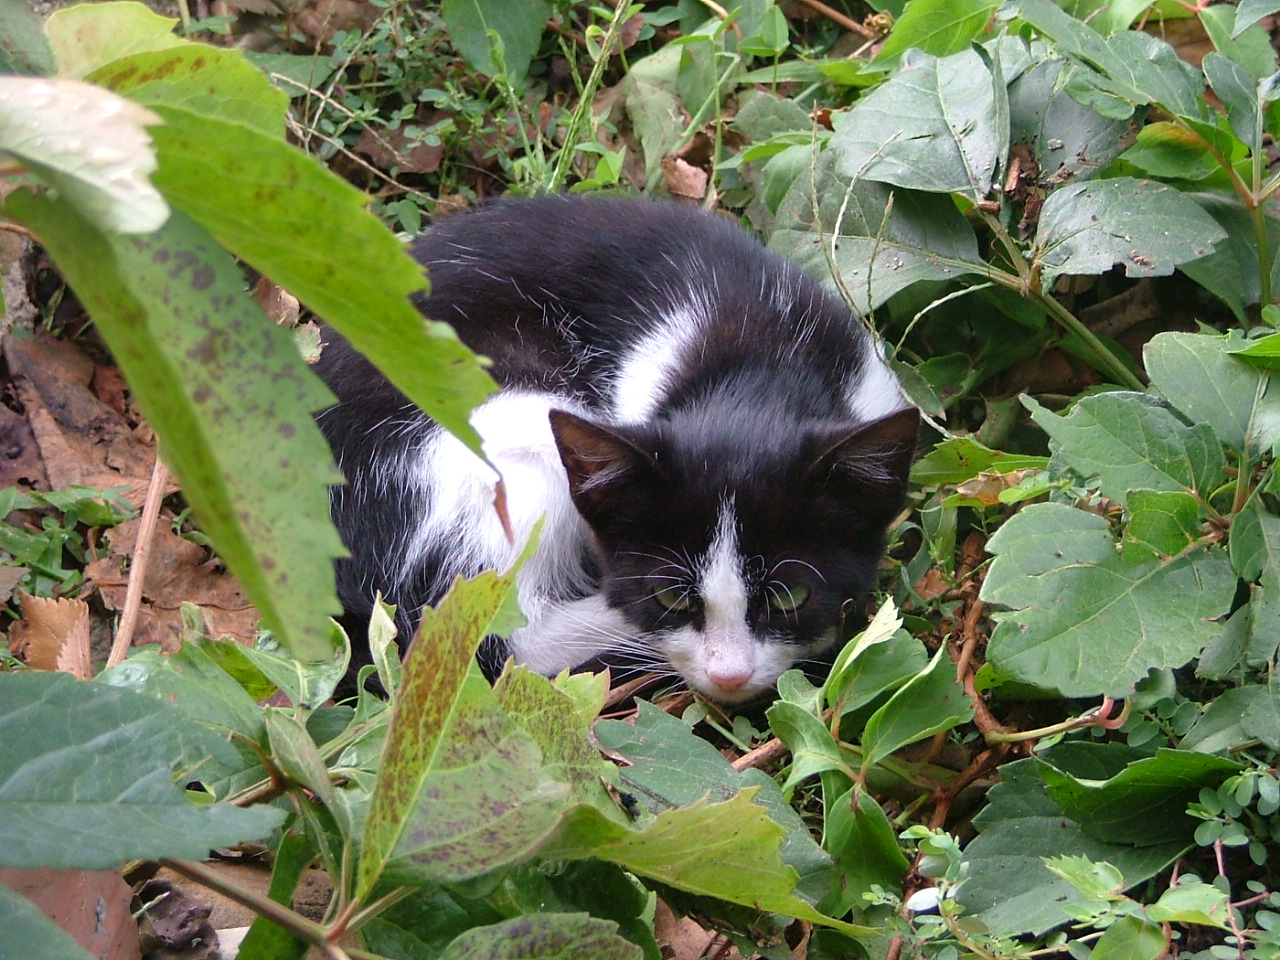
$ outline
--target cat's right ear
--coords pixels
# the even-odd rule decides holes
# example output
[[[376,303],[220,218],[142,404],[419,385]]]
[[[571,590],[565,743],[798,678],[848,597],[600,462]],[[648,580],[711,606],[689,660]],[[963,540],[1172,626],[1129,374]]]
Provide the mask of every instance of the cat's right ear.
[[[567,475],[572,498],[580,513],[589,521],[608,513],[607,502],[616,491],[619,483],[632,481],[653,467],[652,457],[612,430],[565,411],[553,409],[548,413],[553,435]]]

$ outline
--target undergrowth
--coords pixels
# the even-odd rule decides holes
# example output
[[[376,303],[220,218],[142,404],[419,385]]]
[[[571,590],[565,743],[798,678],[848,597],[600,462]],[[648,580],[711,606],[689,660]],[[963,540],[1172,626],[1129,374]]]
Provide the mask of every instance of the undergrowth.
[[[1054,6],[1049,0],[931,0],[805,17],[772,1],[663,4],[447,1],[441,5],[361,4],[357,23],[313,22],[297,10],[186,24],[187,42],[134,4],[94,4],[4,28],[0,147],[10,159],[4,217],[41,240],[111,346],[205,531],[272,629],[254,649],[204,636],[170,657],[143,650],[86,685],[28,669],[0,676],[1,865],[107,869],[152,856],[261,913],[241,956],[345,955],[337,940],[357,930],[365,956],[658,957],[657,897],[752,956],[1093,957],[1097,960],[1280,956],[1277,604],[1280,582],[1276,399],[1269,393],[1280,350],[1273,138],[1280,129],[1280,76],[1267,27],[1280,4]],[[432,617],[402,669],[383,633],[371,668],[394,697],[325,705],[347,662],[326,618],[334,609],[323,450],[309,416],[323,401],[293,346],[246,297],[232,254],[286,288],[370,355],[431,414],[474,445],[465,415],[492,384],[445,329],[421,338],[405,298],[420,280],[381,224],[410,234],[453,207],[500,193],[603,189],[669,195],[737,216],[768,244],[829,280],[883,336],[905,385],[933,426],[892,551],[880,606],[820,687],[789,673],[765,713],[736,718],[687,700],[597,719],[610,697],[602,677],[543,678],[513,668],[491,689],[468,664],[479,639],[510,621],[511,579],[489,574],[460,586]],[[0,548],[33,572],[32,593],[73,594],[79,532],[120,518],[74,493],[36,529],[6,525]],[[276,853],[273,901],[233,888],[199,861],[210,846],[263,836]],[[284,390],[241,397],[250,371],[233,352],[197,352],[174,301],[271,363]],[[0,944],[20,953],[57,935],[21,899],[0,889]],[[280,906],[311,861],[333,878],[334,897],[321,923]],[[34,826],[56,800],[70,820],[94,810],[94,845]],[[1214,49],[1195,66],[1161,36],[1189,20]],[[207,291],[149,266],[175,253],[203,271]],[[114,771],[91,789],[71,789],[90,751]],[[89,95],[116,111],[105,131],[71,107]],[[86,156],[79,143],[108,134],[122,149],[108,160]],[[127,786],[147,813],[113,802]],[[283,473],[228,468],[282,462]],[[250,64],[227,40],[259,50]]]

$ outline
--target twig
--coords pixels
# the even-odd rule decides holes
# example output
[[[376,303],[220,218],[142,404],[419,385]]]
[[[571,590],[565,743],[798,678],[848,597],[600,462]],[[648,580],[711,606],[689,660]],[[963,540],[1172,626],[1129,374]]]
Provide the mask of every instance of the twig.
[[[863,25],[844,14],[832,8],[819,0],[799,0],[806,6],[825,16],[844,28],[857,33],[870,40],[879,39],[876,34]]]
[[[346,951],[328,939],[328,930],[266,896],[245,889],[233,883],[203,863],[165,858],[161,858],[159,862],[180,875],[201,884],[260,915],[316,947],[329,960],[349,960]]]
[[[789,750],[786,744],[778,738],[774,737],[749,751],[733,761],[732,765],[736,771],[741,772],[748,769],[764,767],[781,757]]]
[[[124,607],[120,623],[107,663],[108,669],[124,661],[131,647],[142,600],[143,588],[157,521],[169,475],[157,451],[157,455],[142,513],[129,574]]]

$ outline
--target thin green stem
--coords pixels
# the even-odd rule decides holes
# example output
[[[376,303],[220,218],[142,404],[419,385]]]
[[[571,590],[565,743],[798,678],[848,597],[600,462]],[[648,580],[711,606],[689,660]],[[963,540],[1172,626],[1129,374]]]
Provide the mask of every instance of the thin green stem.
[[[615,47],[620,43],[622,25],[626,22],[631,6],[630,0],[619,0],[600,46],[600,51],[565,130],[564,142],[558,154],[548,185],[549,192],[556,193],[563,189],[575,154],[580,132],[590,114],[595,92],[603,81],[603,74]]]
[[[1118,383],[1137,391],[1145,391],[1145,386],[1139,377],[1119,360],[1105,344],[1082,322],[1050,295],[1036,290],[1031,290],[1028,294],[1030,298],[1048,312],[1060,325],[1083,341],[1094,354],[1101,371],[1116,379]]]

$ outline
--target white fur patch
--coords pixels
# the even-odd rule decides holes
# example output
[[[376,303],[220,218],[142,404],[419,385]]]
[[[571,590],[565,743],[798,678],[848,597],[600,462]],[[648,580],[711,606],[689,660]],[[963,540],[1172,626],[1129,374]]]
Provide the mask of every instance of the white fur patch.
[[[549,409],[573,407],[552,394],[505,391],[489,399],[472,413],[471,422],[481,436],[486,455],[502,474],[514,543],[508,540],[495,505],[497,474],[459,440],[439,430],[421,452],[416,467],[417,485],[430,491],[429,518],[416,533],[407,552],[410,568],[434,544],[445,543],[453,547],[439,575],[447,583],[459,573],[471,573],[487,567],[505,571],[517,559],[540,516],[547,516],[537,549],[518,575],[522,609],[532,621],[541,615],[549,594],[567,589],[589,588],[590,580],[582,566],[587,528],[572,503],[566,479],[548,420]]]
[[[889,367],[885,358],[883,345],[877,342],[867,361],[857,373],[855,380],[847,385],[845,399],[852,413],[858,420],[870,422],[897,412],[908,405],[902,393],[898,380]]]
[[[637,424],[648,420],[669,386],[672,373],[677,369],[684,347],[693,340],[708,311],[702,298],[695,296],[692,302],[669,313],[660,324],[636,342],[623,357],[613,381],[614,421],[620,424]]]
[[[576,601],[547,605],[536,621],[531,615],[529,624],[513,632],[510,647],[515,660],[546,676],[553,676],[563,670],[577,666],[607,651],[627,648],[635,644],[634,629],[621,612],[609,606],[603,595],[596,594]]]

